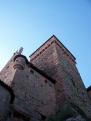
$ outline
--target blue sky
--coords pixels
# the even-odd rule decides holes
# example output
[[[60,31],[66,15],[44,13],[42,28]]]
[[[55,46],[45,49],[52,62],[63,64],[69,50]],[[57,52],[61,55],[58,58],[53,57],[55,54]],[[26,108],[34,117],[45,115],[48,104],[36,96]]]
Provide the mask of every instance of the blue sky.
[[[28,57],[34,51],[42,44],[51,36],[53,35],[53,34],[57,36],[60,40],[72,53],[76,58],[77,60],[77,66],[83,80],[87,88],[91,83],[91,0],[0,0],[0,69],[5,65],[12,55],[19,47],[23,46],[24,50],[24,54]]]

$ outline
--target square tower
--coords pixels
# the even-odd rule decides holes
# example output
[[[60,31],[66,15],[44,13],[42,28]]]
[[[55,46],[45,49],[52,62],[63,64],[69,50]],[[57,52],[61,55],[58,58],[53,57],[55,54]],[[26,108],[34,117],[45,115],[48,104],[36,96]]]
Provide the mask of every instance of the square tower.
[[[79,113],[79,111],[87,117],[91,118],[91,108],[90,101],[88,97],[87,92],[80,75],[77,68],[76,67],[76,63],[75,58],[67,48],[59,41],[57,37],[53,35],[51,38],[50,38],[39,48],[30,56],[30,62],[47,74],[49,76],[55,80],[56,80],[55,86],[56,96],[56,103],[58,108],[68,103],[71,104],[72,107],[75,108],[78,113]]]

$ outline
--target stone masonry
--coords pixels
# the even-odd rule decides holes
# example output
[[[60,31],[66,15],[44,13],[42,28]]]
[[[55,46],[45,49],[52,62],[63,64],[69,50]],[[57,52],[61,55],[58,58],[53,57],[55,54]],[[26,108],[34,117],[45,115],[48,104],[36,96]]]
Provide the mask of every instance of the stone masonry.
[[[89,100],[87,92],[82,80],[78,71],[76,67],[75,57],[69,52],[67,48],[65,48],[61,42],[54,36],[52,36],[48,41],[30,56],[30,62],[34,64],[37,67],[42,70],[54,79],[56,80],[55,88],[56,96],[56,102],[59,108],[61,104],[63,107],[63,103],[69,103],[73,105],[77,108],[80,108],[84,113],[86,117],[90,117],[91,119],[91,107],[90,100]]]
[[[91,87],[90,85],[87,89],[87,92],[90,99],[91,99]]]
[[[72,119],[82,121],[91,121],[91,91],[86,89],[79,73],[76,67],[76,60],[75,58],[65,46],[54,36],[54,35],[50,38],[39,48],[30,56],[30,61],[27,60],[26,56],[22,55],[22,52],[23,48],[22,48],[13,55],[10,60],[2,70],[1,69],[0,76],[0,81],[1,79],[0,88],[0,121],[50,121],[54,120],[59,121],[67,121]]]

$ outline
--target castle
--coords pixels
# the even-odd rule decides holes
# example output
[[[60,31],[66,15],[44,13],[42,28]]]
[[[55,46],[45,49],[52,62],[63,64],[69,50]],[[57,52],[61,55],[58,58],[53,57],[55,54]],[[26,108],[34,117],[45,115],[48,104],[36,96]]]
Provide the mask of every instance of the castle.
[[[40,47],[30,56],[30,61],[25,57],[27,56],[22,55],[22,48],[18,51],[14,53],[14,54],[4,68],[1,70],[0,75],[0,121],[91,121],[91,86],[87,89],[86,89],[76,66],[76,60],[75,58],[67,48],[59,41],[57,37],[53,35],[51,38],[50,38]]]

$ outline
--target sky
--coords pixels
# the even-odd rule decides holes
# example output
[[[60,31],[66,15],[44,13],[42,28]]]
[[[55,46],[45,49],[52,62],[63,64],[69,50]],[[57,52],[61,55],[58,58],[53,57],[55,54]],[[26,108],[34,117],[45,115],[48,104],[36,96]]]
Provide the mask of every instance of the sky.
[[[49,38],[54,34],[71,52],[76,58],[77,65],[76,65],[78,69],[86,87],[88,87],[91,83],[91,0],[0,0],[0,71],[12,56],[15,51],[21,47],[25,48],[24,49],[23,54],[25,54],[29,59],[29,55],[30,55],[42,44]]]

